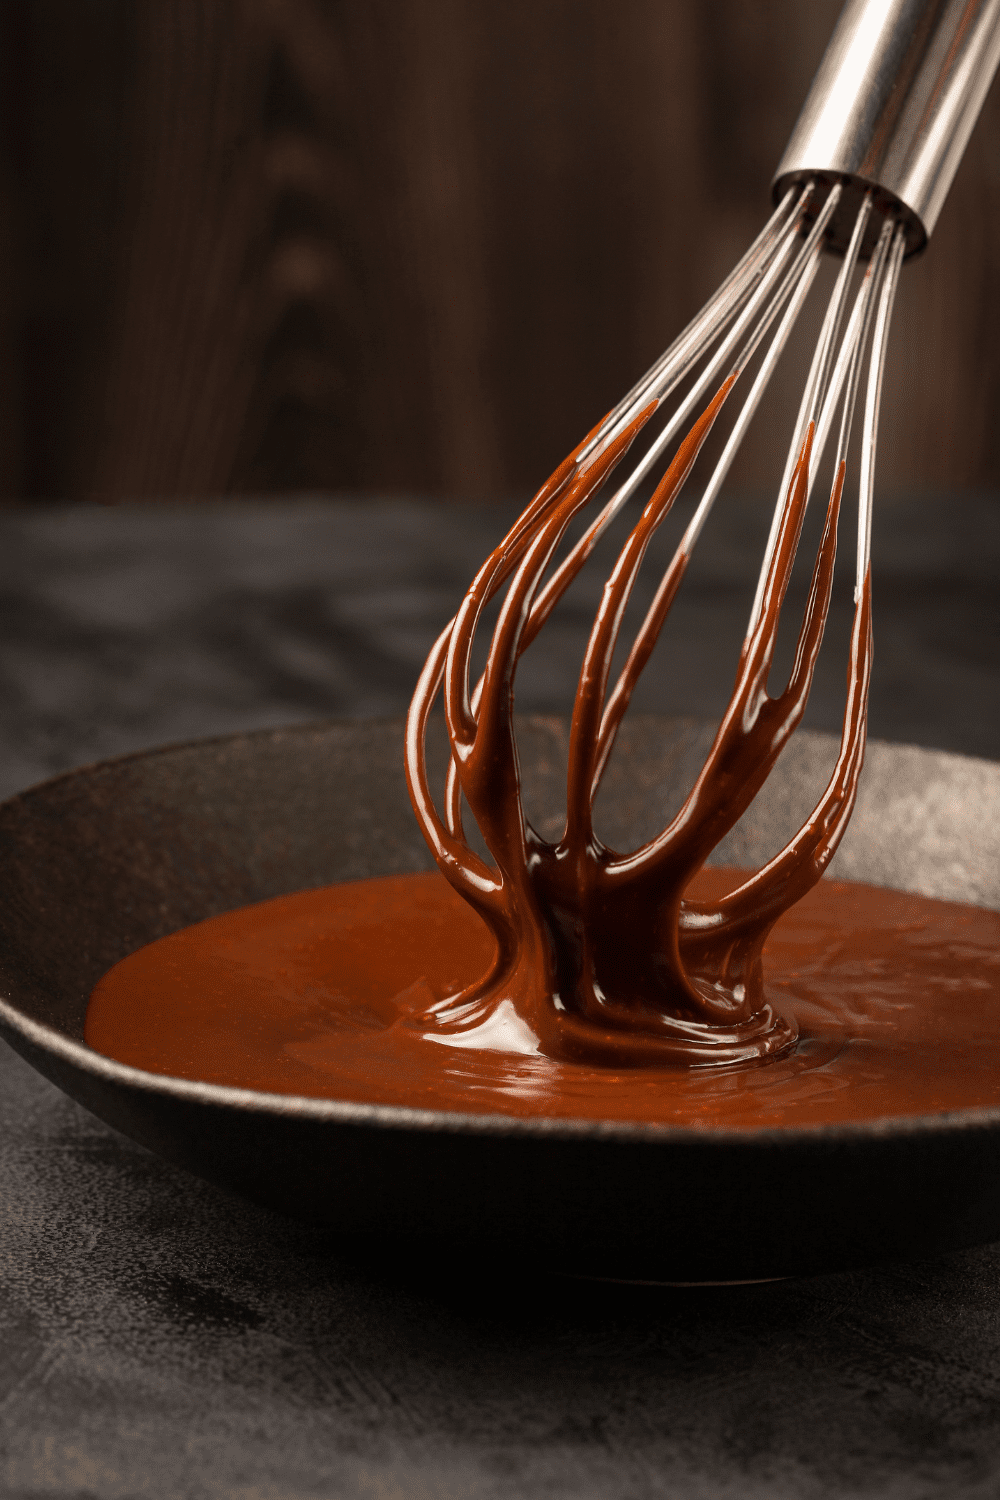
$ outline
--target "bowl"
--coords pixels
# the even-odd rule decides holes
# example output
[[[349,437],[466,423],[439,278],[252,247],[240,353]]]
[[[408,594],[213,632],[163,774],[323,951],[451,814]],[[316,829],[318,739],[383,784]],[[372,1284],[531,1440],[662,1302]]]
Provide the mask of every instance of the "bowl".
[[[401,766],[402,723],[328,723],[181,745],[75,770],[0,805],[0,1034],[38,1070],[102,1120],[183,1168],[247,1199],[403,1255],[422,1250],[594,1276],[683,1283],[755,1280],[935,1254],[1000,1237],[1000,1110],[975,1110],[808,1128],[730,1131],[452,1113],[268,1094],[145,1073],[96,1054],[82,1042],[88,996],[96,980],[120,958],[158,937],[236,906],[332,882],[426,869],[432,864],[409,807]],[[1000,909],[1000,765],[910,746],[870,745],[859,806],[833,870],[839,876]],[[703,758],[713,730],[694,720],[639,716],[625,724],[598,811],[610,843],[635,842],[660,826]],[[763,857],[808,807],[837,747],[831,736],[799,732],[758,801],[717,852],[717,862],[742,865]],[[540,823],[557,818],[567,727],[563,720],[534,718],[521,722],[520,743],[531,814]]]

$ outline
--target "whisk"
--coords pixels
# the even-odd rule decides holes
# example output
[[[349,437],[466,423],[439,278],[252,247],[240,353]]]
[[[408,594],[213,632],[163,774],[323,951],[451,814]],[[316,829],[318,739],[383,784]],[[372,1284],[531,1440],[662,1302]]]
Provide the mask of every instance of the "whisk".
[[[863,758],[872,644],[870,555],[875,449],[887,338],[901,263],[927,242],[1000,57],[1000,0],[853,0],[845,7],[774,180],[775,212],[747,253],[683,333],[550,478],[476,576],[459,610],[431,651],[411,704],[406,771],[418,819],[441,871],[487,922],[497,940],[496,962],[478,984],[411,1019],[431,1040],[622,1066],[748,1062],[788,1051],[795,1027],[765,996],[761,953],[773,922],[818,880],[836,849],[853,807]],[[626,709],[667,617],[691,555],[814,282],[823,252],[843,257],[817,339],[792,435],[730,702],[701,772],[677,816],[642,848],[625,853],[606,848],[594,833],[593,803]],[[854,607],[843,734],[834,772],[810,816],[776,857],[719,901],[699,901],[684,895],[694,875],[757,794],[805,711],[831,596],[839,517],[850,479],[857,510]],[[667,465],[610,572],[585,651],[569,734],[566,825],[561,838],[549,843],[527,822],[520,799],[513,702],[516,665],[611,524],[652,473]],[[651,538],[667,516],[711,429],[749,381],[719,455],[613,685],[610,673],[630,594]],[[788,682],[776,695],[767,690],[781,611],[809,500],[824,463],[830,476],[826,515]],[[425,748],[429,714],[442,687],[450,755],[441,813],[430,793]],[[646,449],[560,561],[558,551],[571,523],[608,481],[642,430]],[[483,607],[505,587],[485,672],[473,688],[469,666]],[[463,803],[475,818],[494,863],[477,855],[463,829]]]

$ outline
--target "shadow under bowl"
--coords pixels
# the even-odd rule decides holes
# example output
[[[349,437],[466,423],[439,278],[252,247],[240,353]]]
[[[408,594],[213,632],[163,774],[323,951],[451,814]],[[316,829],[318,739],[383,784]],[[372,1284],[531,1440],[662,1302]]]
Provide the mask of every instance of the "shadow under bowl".
[[[1000,1237],[1000,1109],[796,1129],[721,1131],[458,1114],[266,1094],[150,1074],[110,1061],[83,1044],[84,1018],[92,985],[118,960],[158,937],[236,906],[327,883],[430,868],[430,858],[412,816],[401,771],[402,724],[395,722],[324,724],[182,745],[82,769],[33,789],[0,806],[0,1034],[38,1070],[103,1120],[175,1164],[264,1206],[409,1254],[419,1247],[611,1278],[688,1282],[759,1279],[939,1253]],[[858,808],[834,874],[1000,909],[1000,765],[937,752],[877,743],[871,746]],[[626,723],[599,808],[608,842],[625,847],[660,827],[703,759],[713,731],[699,722],[650,716]],[[718,862],[745,866],[767,855],[813,802],[837,747],[829,735],[798,735],[759,800],[716,853]],[[523,721],[520,742],[530,813],[540,825],[557,816],[567,725],[556,718]]]

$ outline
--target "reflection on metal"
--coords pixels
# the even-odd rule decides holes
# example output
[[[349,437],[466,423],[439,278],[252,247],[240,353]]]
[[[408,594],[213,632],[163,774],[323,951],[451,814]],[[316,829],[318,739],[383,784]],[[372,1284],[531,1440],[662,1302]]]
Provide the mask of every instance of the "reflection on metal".
[[[829,230],[836,249],[846,248],[860,195],[869,187],[877,188],[876,207],[883,213],[897,212],[907,224],[907,254],[922,250],[934,227],[1000,60],[1000,0],[847,0],[772,184],[776,203],[795,184],[810,178],[824,188],[840,182],[845,190]],[[861,253],[870,253],[875,241],[875,224]]]

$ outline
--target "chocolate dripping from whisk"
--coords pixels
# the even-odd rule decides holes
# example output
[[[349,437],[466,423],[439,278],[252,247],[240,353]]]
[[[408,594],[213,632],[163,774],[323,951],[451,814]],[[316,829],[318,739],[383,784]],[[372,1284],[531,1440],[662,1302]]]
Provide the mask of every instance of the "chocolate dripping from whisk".
[[[794,1025],[771,1007],[764,996],[761,952],[774,921],[818,880],[839,842],[854,803],[864,751],[871,650],[871,582],[865,545],[851,641],[847,705],[838,764],[810,818],[777,856],[729,896],[712,904],[685,902],[685,886],[756,795],[804,713],[830,601],[850,421],[862,340],[856,338],[824,389],[820,380],[792,473],[781,498],[754,616],[740,658],[734,693],[696,785],[669,826],[639,850],[623,854],[604,847],[593,830],[593,804],[624,710],[667,617],[691,550],[682,542],[609,697],[610,667],[630,592],[650,539],[669,512],[740,371],[736,367],[692,426],[626,542],[608,583],[586,649],[570,730],[566,828],[558,842],[545,841],[524,817],[512,710],[516,664],[588,557],[600,528],[595,522],[543,588],[543,578],[572,519],[594,496],[658,406],[655,396],[615,434],[602,425],[560,466],[476,577],[458,614],[429,656],[411,708],[406,765],[415,811],[441,870],[486,921],[498,943],[491,973],[461,995],[439,1004],[415,1021],[434,1040],[528,1051],[616,1066],[747,1062],[782,1054],[795,1042]],[[845,378],[848,387],[832,490],[789,681],[775,698],[766,692],[780,616],[808,499],[817,426],[825,434]],[[452,755],[442,819],[427,784],[424,738],[431,705],[442,686]],[[484,606],[507,583],[484,678],[470,695],[469,666],[473,637]],[[472,851],[461,827],[463,796],[483,835],[495,869]],[[867,417],[877,418],[877,382],[869,381]],[[878,338],[883,340],[890,299],[882,298]],[[866,315],[859,295],[856,334]],[[885,261],[891,225],[880,238]]]

